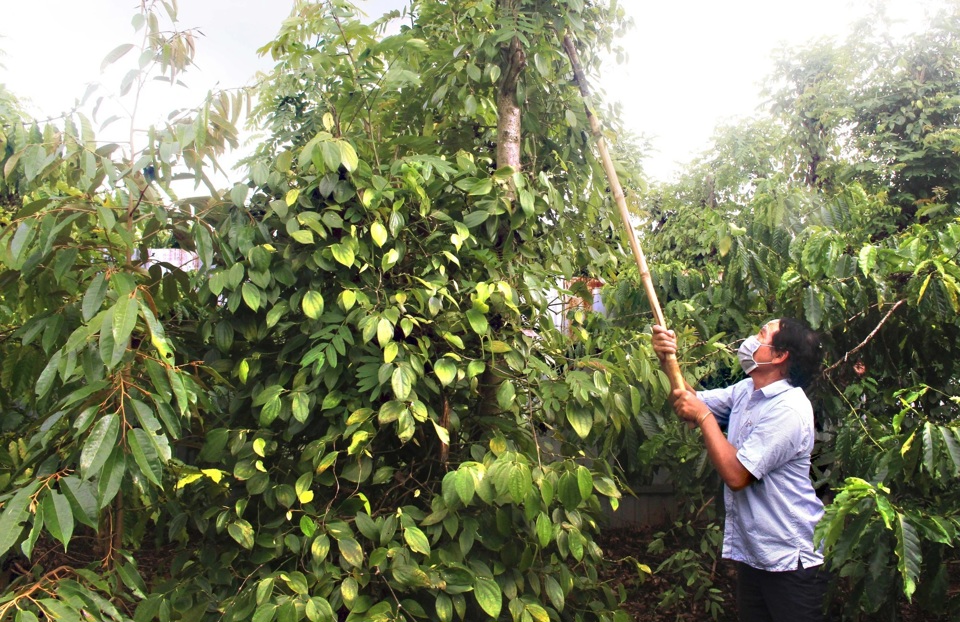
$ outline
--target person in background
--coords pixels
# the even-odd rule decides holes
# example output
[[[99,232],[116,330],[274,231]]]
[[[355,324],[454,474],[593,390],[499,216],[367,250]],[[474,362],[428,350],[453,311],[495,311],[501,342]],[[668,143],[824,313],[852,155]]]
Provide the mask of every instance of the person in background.
[[[701,429],[708,456],[724,482],[725,520],[722,556],[737,563],[737,602],[740,622],[819,622],[828,619],[823,611],[829,578],[822,568],[823,556],[813,543],[814,528],[823,514],[823,504],[816,495],[810,476],[811,458],[815,437],[813,409],[804,389],[819,371],[821,360],[819,336],[802,322],[791,318],[769,320],[756,335],[746,338],[739,347],[738,358],[747,378],[726,388],[695,392],[689,385],[670,394],[671,403],[678,417]],[[659,358],[676,353],[676,335],[660,326],[653,326],[653,347]]]

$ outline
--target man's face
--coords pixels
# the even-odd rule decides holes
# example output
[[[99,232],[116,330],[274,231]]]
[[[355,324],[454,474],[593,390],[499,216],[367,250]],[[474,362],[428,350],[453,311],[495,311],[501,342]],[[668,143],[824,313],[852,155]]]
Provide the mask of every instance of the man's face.
[[[779,319],[774,319],[763,325],[757,335],[758,339],[762,345],[754,354],[754,360],[758,363],[770,363],[774,355],[774,348],[771,346],[773,337],[779,330]]]

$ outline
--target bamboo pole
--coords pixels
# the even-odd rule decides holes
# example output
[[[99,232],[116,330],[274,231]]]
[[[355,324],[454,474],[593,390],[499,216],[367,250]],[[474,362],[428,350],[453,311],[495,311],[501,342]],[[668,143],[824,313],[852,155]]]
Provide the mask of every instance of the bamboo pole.
[[[563,45],[570,60],[574,75],[584,101],[586,113],[614,199],[617,205],[640,275],[656,324],[667,327],[652,280],[644,254],[640,246],[634,229],[631,222],[622,187],[602,133],[600,124],[590,105],[590,92],[574,42],[568,32],[563,39]],[[685,383],[675,355],[669,355],[661,360],[661,367],[668,377],[673,390],[685,389]]]

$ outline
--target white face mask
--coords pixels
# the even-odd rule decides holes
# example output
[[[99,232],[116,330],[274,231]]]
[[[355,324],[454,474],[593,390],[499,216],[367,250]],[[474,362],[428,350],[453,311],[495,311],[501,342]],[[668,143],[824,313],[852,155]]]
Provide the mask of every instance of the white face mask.
[[[755,352],[762,346],[772,347],[767,344],[761,343],[756,335],[751,335],[742,342],[738,349],[737,354],[741,367],[746,375],[755,370],[759,365],[772,364],[772,362],[759,362],[755,361],[754,356]]]

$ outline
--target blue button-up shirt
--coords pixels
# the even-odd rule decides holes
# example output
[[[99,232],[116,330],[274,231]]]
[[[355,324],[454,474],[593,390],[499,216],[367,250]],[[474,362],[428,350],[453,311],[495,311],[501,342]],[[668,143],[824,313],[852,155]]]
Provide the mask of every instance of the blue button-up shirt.
[[[805,569],[821,564],[824,556],[812,546],[814,528],[823,514],[823,504],[816,495],[810,477],[811,456],[815,432],[812,406],[802,389],[794,387],[785,380],[775,382],[759,390],[754,389],[753,380],[749,378],[727,388],[698,392],[698,397],[705,402],[722,426],[727,425],[727,439],[736,448],[739,461],[757,480],[742,490],[734,492],[725,486],[726,516],[722,557],[745,563],[755,568],[770,571],[797,570],[799,561]]]

